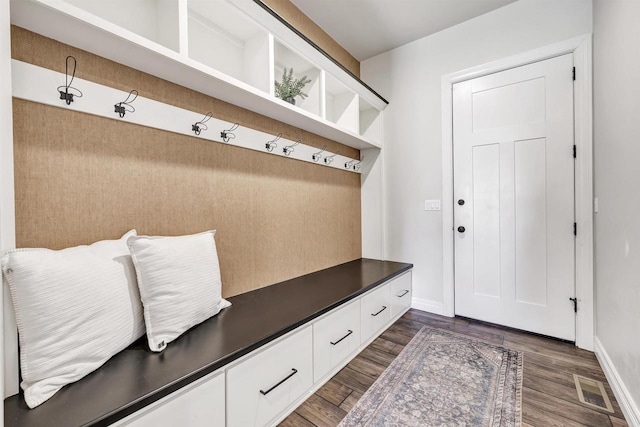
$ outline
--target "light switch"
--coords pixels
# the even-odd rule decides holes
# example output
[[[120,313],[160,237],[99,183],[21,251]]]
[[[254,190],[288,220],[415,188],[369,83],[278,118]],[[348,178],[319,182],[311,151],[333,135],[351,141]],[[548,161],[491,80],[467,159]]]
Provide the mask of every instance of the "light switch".
[[[440,200],[425,200],[425,210],[428,211],[438,211],[441,209]]]

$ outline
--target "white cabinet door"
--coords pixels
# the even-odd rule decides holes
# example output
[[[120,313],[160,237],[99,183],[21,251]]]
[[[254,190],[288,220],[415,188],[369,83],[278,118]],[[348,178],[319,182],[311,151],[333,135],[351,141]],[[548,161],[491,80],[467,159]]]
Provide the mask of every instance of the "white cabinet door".
[[[246,427],[267,425],[271,421],[304,393],[310,389],[313,383],[312,350],[312,327],[308,326],[269,348],[243,361],[227,371],[227,422],[229,427]]]
[[[410,271],[392,280],[390,284],[391,312],[391,318],[393,318],[411,306],[412,294],[412,273]]]
[[[363,296],[361,300],[361,343],[364,343],[390,321],[390,311],[389,284],[385,284]]]
[[[332,369],[354,352],[360,345],[360,301],[357,300],[342,308],[338,308],[322,319],[318,321],[313,325],[314,368],[314,380],[319,381],[323,377]]]
[[[154,404],[148,409],[144,409],[115,424],[116,426],[139,427],[173,427],[178,426],[201,427],[225,427],[225,378],[224,373],[216,373],[173,393]]]

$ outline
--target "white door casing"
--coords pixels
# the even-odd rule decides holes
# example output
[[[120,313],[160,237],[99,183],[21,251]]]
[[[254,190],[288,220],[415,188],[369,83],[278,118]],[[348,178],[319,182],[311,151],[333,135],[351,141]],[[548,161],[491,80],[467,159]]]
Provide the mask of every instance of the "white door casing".
[[[459,83],[453,86],[454,178],[454,198],[464,200],[464,205],[454,204],[455,228],[455,310],[457,314],[569,340],[575,340],[575,315],[570,298],[575,296],[575,254],[573,228],[574,219],[573,99],[572,54],[558,57]]]

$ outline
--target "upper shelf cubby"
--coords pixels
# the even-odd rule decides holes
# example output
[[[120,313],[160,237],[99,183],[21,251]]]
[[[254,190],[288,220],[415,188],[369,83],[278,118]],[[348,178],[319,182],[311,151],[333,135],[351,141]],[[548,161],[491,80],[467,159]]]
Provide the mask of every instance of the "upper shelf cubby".
[[[275,78],[278,82],[282,82],[285,68],[288,71],[293,70],[293,79],[305,79],[309,81],[304,88],[303,91],[306,97],[297,97],[288,102],[316,116],[321,116],[321,70],[305,58],[291,50],[279,41],[276,41],[274,52],[274,70]]]
[[[11,20],[13,24],[147,73],[327,138],[358,149],[382,148],[381,116],[387,102],[352,75],[338,66],[315,46],[285,23],[262,3],[254,0],[11,0]],[[311,81],[302,89],[308,96],[304,98],[296,97],[294,103],[275,98],[275,81],[280,81],[285,68],[294,70],[294,79],[306,76]]]
[[[188,0],[188,56],[193,59],[268,93],[272,90],[269,70],[270,64],[270,37],[269,33],[230,3],[223,1]]]
[[[326,74],[325,83],[325,118],[340,127],[350,130],[354,132],[358,132],[358,98],[355,92],[351,90],[330,74]]]
[[[179,48],[179,2],[163,0],[138,0],[134,1],[128,0],[62,0],[65,2],[105,20],[177,52]]]

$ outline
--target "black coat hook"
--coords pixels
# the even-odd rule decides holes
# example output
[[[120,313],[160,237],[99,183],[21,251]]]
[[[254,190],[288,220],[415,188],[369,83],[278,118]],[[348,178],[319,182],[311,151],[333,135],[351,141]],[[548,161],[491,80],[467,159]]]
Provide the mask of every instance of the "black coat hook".
[[[326,150],[326,145],[324,145],[320,151],[312,155],[312,159],[314,162],[318,162],[322,157],[322,153]]]
[[[192,130],[195,134],[196,135],[200,135],[200,134],[202,130],[206,130],[209,128],[208,127],[205,123],[210,120],[213,116],[213,112],[208,112],[204,117],[203,119],[193,124],[192,125]]]
[[[324,159],[325,164],[330,165],[331,165],[334,160],[334,159],[338,154],[339,156],[340,151],[337,151],[336,153],[330,156],[325,156]]]
[[[294,152],[294,147],[295,147],[301,143],[300,139],[299,141],[298,139],[295,143],[284,147],[283,150],[283,154],[284,152],[285,156],[290,156],[290,154]]]
[[[234,124],[230,129],[221,131],[220,135],[223,142],[228,143],[231,139],[235,139],[235,134],[232,132],[239,128],[239,124],[238,123],[234,123]]]
[[[265,144],[265,148],[266,148],[268,152],[272,152],[276,147],[277,149],[277,141],[282,137],[282,133],[279,133],[273,140],[269,141]]]
[[[351,159],[351,160],[347,162],[346,161],[344,165],[345,169],[349,169],[352,168],[352,167],[356,161],[355,159]]]
[[[115,112],[118,113],[120,118],[124,117],[127,111],[132,113],[135,112],[135,108],[131,104],[137,99],[138,95],[138,91],[134,89],[130,91],[126,99],[125,100],[114,105]]]
[[[80,90],[71,86],[72,83],[75,77],[77,64],[76,58],[72,56],[67,56],[65,63],[65,85],[60,86],[56,89],[59,93],[61,100],[65,100],[66,104],[69,105],[74,101],[74,97],[80,98],[83,94]],[[69,73],[69,65],[71,61],[73,65],[73,70],[70,78]]]

